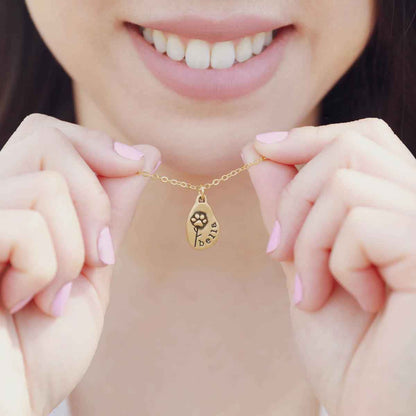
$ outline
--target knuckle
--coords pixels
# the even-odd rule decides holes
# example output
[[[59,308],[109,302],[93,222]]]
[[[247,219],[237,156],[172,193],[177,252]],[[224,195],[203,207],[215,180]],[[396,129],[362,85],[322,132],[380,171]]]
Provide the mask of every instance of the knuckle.
[[[80,273],[84,265],[85,261],[85,250],[83,246],[80,247],[80,248],[72,251],[68,260],[69,262],[69,266],[71,271],[70,274],[73,278],[76,278]]]
[[[345,168],[338,168],[335,172],[329,182],[327,189],[328,192],[334,193],[341,197],[350,190],[350,170]]]
[[[30,273],[37,283],[41,284],[50,282],[56,274],[58,266],[54,251],[51,251],[47,245],[47,252],[48,256],[42,256],[42,261],[38,261],[37,259],[33,259]],[[47,224],[45,219],[38,211],[28,210],[25,222],[25,233],[29,235],[29,238],[39,238],[39,236],[46,236],[49,241],[49,233]],[[42,241],[46,240],[41,238]]]
[[[341,133],[336,140],[336,144],[344,151],[348,152],[352,149],[357,146],[358,139],[356,134],[354,132],[350,131],[346,131],[342,133]]]
[[[44,124],[36,129],[22,140],[31,142],[31,145],[40,151],[41,154],[52,153],[55,151],[54,150],[60,147],[65,147],[72,146],[69,141],[63,133],[58,128],[48,125]]]
[[[369,209],[365,207],[352,207],[347,215],[342,228],[343,232],[347,232],[349,236],[353,238],[357,241],[359,241],[359,234],[363,227],[363,222],[365,222],[368,215],[372,215]],[[329,257],[328,266],[331,273],[335,276],[339,277],[343,275],[347,269],[347,264],[345,264],[345,253],[340,252],[340,250],[335,246],[332,250]]]
[[[33,234],[43,233],[47,232],[48,227],[45,219],[39,211],[33,210],[27,210],[26,214],[25,223],[25,229],[28,233]]]
[[[25,126],[35,127],[44,123],[48,118],[48,116],[44,114],[40,113],[31,113],[24,118],[20,124],[20,126]]]
[[[66,179],[60,172],[52,170],[44,170],[40,172],[41,178],[39,191],[45,195],[54,195],[64,193],[69,193],[69,188]]]
[[[335,146],[337,146],[337,152],[344,161],[346,167],[359,170],[364,153],[363,142],[362,143],[363,138],[357,133],[353,131],[346,131],[341,134],[335,141]]]
[[[373,215],[372,209],[367,207],[361,206],[356,206],[351,208],[345,218],[344,223],[342,227],[347,234],[352,238],[358,241],[360,238],[360,234],[362,230],[364,225],[371,219],[371,215]]]
[[[48,261],[43,261],[41,265],[38,266],[33,274],[33,279],[35,279],[37,286],[45,286],[53,280],[57,272],[58,266],[55,258],[51,257]]]
[[[72,280],[78,277],[84,266],[85,260],[85,247],[83,241],[77,238],[74,238],[70,241],[66,243],[69,248],[60,262],[60,267],[64,273],[66,281]]]
[[[350,232],[354,232],[359,231],[364,221],[365,222],[366,221],[366,217],[371,214],[371,213],[368,208],[359,206],[358,206],[351,208],[345,220],[345,226],[348,227],[348,228]]]
[[[314,201],[315,197],[304,184],[299,177],[295,178],[285,186],[282,190],[278,204],[277,209],[277,214],[284,214],[288,212],[293,206],[300,206],[302,210],[310,208],[314,205]]]
[[[379,132],[384,133],[387,131],[391,131],[391,127],[389,126],[387,122],[380,118],[374,117],[369,117],[364,119],[364,122],[367,124],[368,128],[377,131],[381,131]]]
[[[51,147],[55,147],[59,145],[67,145],[68,141],[62,131],[55,127],[46,125],[44,125],[39,128],[36,131],[35,137],[39,142],[41,146],[49,148]]]

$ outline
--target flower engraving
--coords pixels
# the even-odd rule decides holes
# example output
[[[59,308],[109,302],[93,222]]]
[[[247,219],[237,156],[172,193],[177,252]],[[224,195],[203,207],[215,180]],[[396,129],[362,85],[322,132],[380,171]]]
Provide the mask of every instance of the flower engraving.
[[[200,229],[201,230],[207,225],[208,221],[206,213],[202,211],[195,211],[190,220],[193,226],[193,228],[195,232],[195,238],[194,247],[196,246],[198,237],[199,237],[203,234],[198,233]]]

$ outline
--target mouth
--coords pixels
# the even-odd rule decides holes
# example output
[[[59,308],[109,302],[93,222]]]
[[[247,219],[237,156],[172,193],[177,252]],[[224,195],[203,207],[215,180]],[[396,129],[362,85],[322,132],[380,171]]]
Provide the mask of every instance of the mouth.
[[[249,93],[261,87],[274,75],[283,57],[284,47],[294,31],[294,25],[280,23],[252,17],[233,17],[219,22],[197,17],[185,17],[175,20],[151,22],[140,25],[129,22],[124,23],[145,65],[160,82],[181,95],[198,99],[227,99],[236,98]]]

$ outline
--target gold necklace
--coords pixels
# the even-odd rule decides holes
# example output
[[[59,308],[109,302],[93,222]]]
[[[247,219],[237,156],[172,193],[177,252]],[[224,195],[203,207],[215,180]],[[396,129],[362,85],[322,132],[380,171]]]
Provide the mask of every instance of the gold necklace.
[[[191,184],[185,181],[181,181],[145,171],[140,171],[136,173],[158,180],[162,182],[189,189],[198,191],[195,202],[190,211],[186,221],[186,233],[189,244],[195,249],[201,250],[213,246],[218,239],[220,228],[219,223],[214,214],[212,209],[208,203],[205,190],[217,185],[221,182],[225,181],[252,166],[268,158],[263,156],[252,162],[246,164],[223,175],[219,178],[214,179],[209,183],[198,185]]]

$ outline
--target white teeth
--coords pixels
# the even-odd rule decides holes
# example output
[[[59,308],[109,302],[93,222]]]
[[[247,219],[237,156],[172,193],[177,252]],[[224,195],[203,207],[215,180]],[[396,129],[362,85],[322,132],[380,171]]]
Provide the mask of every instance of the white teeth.
[[[267,32],[266,31],[265,42],[265,46],[266,46],[270,45],[273,39],[273,32],[271,31]]]
[[[183,39],[176,35],[172,34],[166,34],[160,30],[147,28],[143,27],[142,34],[147,43],[154,44],[155,49],[161,53],[166,53],[169,58],[179,62],[184,60],[189,67],[197,69],[206,69],[211,66],[214,69],[224,69],[232,67],[234,64],[244,62],[256,55],[260,54],[264,48],[271,44],[273,40],[273,31],[261,32],[251,36],[247,36],[238,40],[231,41],[218,42],[211,44],[205,41],[198,39],[190,39],[186,44],[186,39]]]
[[[252,42],[253,52],[253,53],[257,55],[257,54],[261,53],[262,50],[265,42],[265,32],[260,32],[253,36]]]
[[[252,43],[250,37],[244,37],[238,44],[236,50],[236,60],[239,62],[243,62],[247,60],[252,57]]]
[[[227,41],[225,42],[218,42],[213,45],[211,53],[211,67],[215,69],[224,69],[232,67],[234,63],[235,59],[235,50],[234,45],[232,41]]]
[[[143,31],[143,36],[145,40],[151,44],[153,44],[153,36],[152,29],[146,28],[144,28]]]
[[[158,51],[162,53],[166,52],[166,39],[164,35],[161,31],[157,30],[153,30],[153,39],[155,47]]]
[[[196,39],[192,39],[187,45],[185,59],[188,66],[192,68],[199,69],[205,69],[209,67],[210,63],[210,47],[208,43],[204,41]]]
[[[184,58],[185,54],[185,48],[182,42],[177,35],[169,35],[168,37],[166,49],[167,51],[167,55],[172,59],[176,61],[180,61]]]

